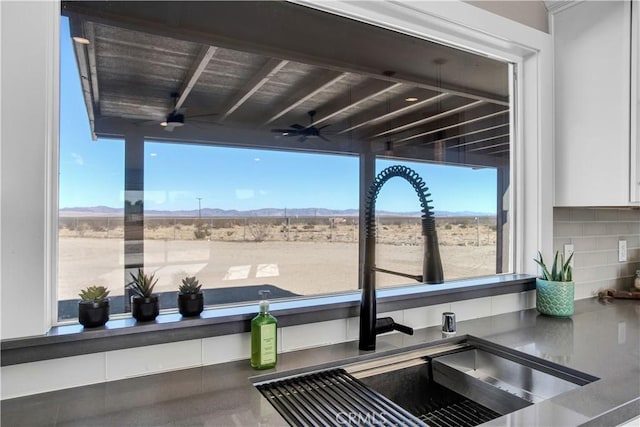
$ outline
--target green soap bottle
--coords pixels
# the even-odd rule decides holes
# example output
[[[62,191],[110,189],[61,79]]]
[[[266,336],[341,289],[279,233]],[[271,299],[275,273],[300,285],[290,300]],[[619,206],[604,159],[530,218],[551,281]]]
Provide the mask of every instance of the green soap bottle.
[[[277,336],[276,332],[277,326],[277,322],[276,318],[269,314],[269,303],[267,299],[270,292],[266,289],[259,292],[261,298],[259,314],[252,319],[251,324],[251,366],[255,369],[268,369],[276,367],[277,357]]]

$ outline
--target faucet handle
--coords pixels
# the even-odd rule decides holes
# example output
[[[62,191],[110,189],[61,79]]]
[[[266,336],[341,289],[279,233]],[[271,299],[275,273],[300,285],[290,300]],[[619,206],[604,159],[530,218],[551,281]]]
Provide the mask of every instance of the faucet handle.
[[[378,318],[376,321],[375,331],[376,335],[396,330],[400,332],[404,333],[408,335],[413,335],[414,331],[413,328],[400,324],[396,323],[391,317],[385,317],[383,318]]]
[[[409,335],[413,335],[414,333],[414,331],[411,327],[400,324],[394,322],[393,327],[396,330],[405,334]]]

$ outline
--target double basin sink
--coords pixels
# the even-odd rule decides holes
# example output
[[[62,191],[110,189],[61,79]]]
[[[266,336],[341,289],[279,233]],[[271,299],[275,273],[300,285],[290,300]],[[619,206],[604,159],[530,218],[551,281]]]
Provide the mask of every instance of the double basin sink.
[[[293,374],[283,373],[254,379],[255,386],[291,426],[365,425],[450,426],[475,426],[590,383],[599,378],[471,336],[465,336],[438,343],[362,360],[349,361]]]

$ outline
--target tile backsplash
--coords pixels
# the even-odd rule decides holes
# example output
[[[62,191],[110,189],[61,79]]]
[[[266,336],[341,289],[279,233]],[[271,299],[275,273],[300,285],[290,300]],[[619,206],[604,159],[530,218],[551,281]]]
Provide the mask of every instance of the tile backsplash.
[[[574,278],[576,299],[588,298],[597,294],[598,290],[606,288],[625,289],[632,288],[636,270],[640,269],[640,209],[573,208],[554,208],[554,250],[564,251],[564,244],[573,244],[575,253],[574,258]],[[618,240],[625,240],[627,244],[627,262],[618,262]]]

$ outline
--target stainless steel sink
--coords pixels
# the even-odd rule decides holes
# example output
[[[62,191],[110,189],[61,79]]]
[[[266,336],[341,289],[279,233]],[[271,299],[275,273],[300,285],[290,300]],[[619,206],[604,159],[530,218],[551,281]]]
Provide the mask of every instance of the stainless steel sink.
[[[256,383],[257,387],[291,425],[371,425],[384,424],[397,425],[474,426],[579,387],[598,379],[589,375],[473,337],[463,337],[438,345],[430,345],[371,359],[344,363],[325,369],[289,376],[285,375]]]

